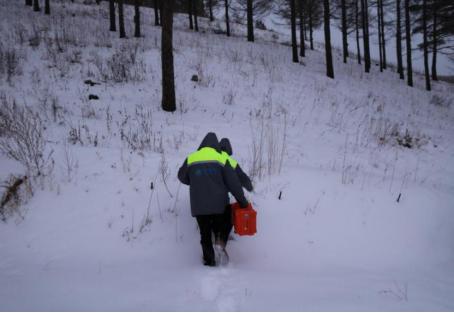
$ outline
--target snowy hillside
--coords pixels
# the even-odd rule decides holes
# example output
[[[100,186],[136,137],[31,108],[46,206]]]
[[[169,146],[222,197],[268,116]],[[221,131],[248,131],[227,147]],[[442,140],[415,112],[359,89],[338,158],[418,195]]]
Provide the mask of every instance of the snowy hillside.
[[[20,204],[0,224],[0,310],[218,311],[301,311],[338,310],[453,311],[454,303],[454,85],[441,82],[434,84],[432,92],[425,92],[423,77],[416,75],[414,88],[408,88],[393,71],[365,73],[353,60],[343,65],[340,55],[334,54],[335,80],[326,78],[323,49],[309,52],[301,64],[292,64],[290,47],[277,43],[285,40],[272,32],[257,31],[258,43],[248,43],[243,36],[226,37],[212,32],[223,23],[202,21],[202,33],[188,32],[186,16],[176,15],[174,36],[177,112],[172,114],[161,111],[160,28],[152,26],[152,9],[142,9],[144,38],[118,39],[118,34],[108,32],[108,4],[99,6],[53,0],[51,16],[34,12],[21,1],[0,0],[0,54],[4,67],[14,71],[0,70],[0,100],[2,107],[27,106],[39,115],[45,130],[44,174],[23,184]],[[190,216],[188,188],[177,181],[176,173],[187,155],[195,150],[209,130],[232,141],[234,157],[253,178],[255,191],[246,195],[258,211],[258,234],[252,237],[236,237],[227,245],[231,261],[227,267],[205,268],[201,261],[200,237],[195,219]],[[1,194],[5,194],[9,181],[26,173],[25,166],[0,153]],[[128,36],[132,37],[132,8],[126,6]],[[244,34],[243,26],[234,24],[234,34]],[[192,75],[198,75],[199,82],[191,81]]]

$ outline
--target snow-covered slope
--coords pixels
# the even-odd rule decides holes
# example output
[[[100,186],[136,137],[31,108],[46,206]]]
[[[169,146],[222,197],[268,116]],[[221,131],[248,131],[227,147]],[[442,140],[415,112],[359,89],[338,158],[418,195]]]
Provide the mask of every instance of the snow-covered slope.
[[[352,59],[346,66],[335,54],[335,81],[325,77],[324,53],[311,50],[301,64],[291,64],[290,48],[270,41],[281,41],[275,33],[258,32],[258,43],[249,43],[242,37],[227,38],[213,33],[205,20],[201,21],[203,33],[188,32],[186,16],[175,16],[175,64],[178,111],[172,114],[160,111],[160,29],[153,26],[153,11],[143,8],[143,38],[122,40],[108,30],[107,6],[86,5],[53,1],[51,17],[35,13],[19,1],[0,0],[2,52],[13,49],[18,54],[21,74],[12,76],[10,83],[3,76],[0,90],[9,100],[35,108],[46,122],[47,151],[55,162],[51,175],[33,183],[33,197],[21,207],[21,217],[16,214],[0,225],[0,310],[225,310],[315,310],[454,310],[454,138],[453,85],[435,83],[433,93],[425,92],[422,77],[415,77],[415,88],[409,88],[392,72],[366,74]],[[228,245],[231,263],[225,268],[203,268],[198,230],[190,214],[188,189],[177,181],[176,174],[186,155],[195,150],[208,130],[231,139],[235,157],[254,178],[255,191],[247,195],[258,211],[258,234],[253,237],[236,237]],[[12,173],[24,174],[22,166],[2,155],[0,159],[1,179]],[[132,35],[132,9],[127,7],[127,34]],[[415,146],[410,149],[399,144],[407,133]],[[130,67],[111,72],[112,64],[130,62]],[[113,82],[128,70],[129,82]],[[101,83],[90,87],[83,82],[88,79]],[[199,75],[200,82],[190,81],[193,74]],[[100,100],[88,100],[90,94],[97,95]],[[241,34],[241,25],[234,26],[236,34]]]

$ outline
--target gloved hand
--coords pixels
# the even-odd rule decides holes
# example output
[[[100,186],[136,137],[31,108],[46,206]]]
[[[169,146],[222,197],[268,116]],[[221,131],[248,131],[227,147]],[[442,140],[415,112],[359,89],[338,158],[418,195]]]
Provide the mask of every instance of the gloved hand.
[[[247,200],[244,202],[240,202],[240,208],[244,208],[244,209],[248,207],[249,206],[249,202]]]

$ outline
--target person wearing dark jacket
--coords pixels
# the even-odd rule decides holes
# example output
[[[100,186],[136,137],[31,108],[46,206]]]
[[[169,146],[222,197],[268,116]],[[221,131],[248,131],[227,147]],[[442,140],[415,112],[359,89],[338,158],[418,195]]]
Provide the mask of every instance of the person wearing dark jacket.
[[[210,131],[205,137],[196,152],[190,154],[185,160],[178,173],[179,181],[190,186],[190,196],[191,212],[192,216],[196,218],[200,230],[204,264],[210,266],[215,266],[215,252],[213,248],[212,237],[213,232],[215,236],[217,254],[220,248],[225,253],[225,257],[228,257],[225,251],[225,243],[220,236],[224,228],[224,214],[230,199],[227,193],[231,192],[238,202],[244,208],[248,206],[248,202],[245,197],[238,177],[227,159],[222,157],[219,143],[215,134]]]
[[[251,181],[249,177],[241,168],[237,161],[232,157],[233,151],[231,144],[228,138],[222,138],[220,142],[221,154],[224,159],[228,160],[230,165],[231,165],[239,179],[241,184],[246,190],[250,192],[254,189]],[[223,229],[221,233],[221,238],[225,245],[227,244],[229,236],[233,227],[232,218],[232,213],[230,204],[228,204],[224,214],[224,218]]]
[[[251,192],[253,189],[252,183],[249,177],[242,169],[238,163],[232,156],[233,150],[230,142],[228,138],[222,138],[220,142],[220,144],[221,154],[227,159],[228,159],[230,164],[237,174],[241,184],[247,191]]]

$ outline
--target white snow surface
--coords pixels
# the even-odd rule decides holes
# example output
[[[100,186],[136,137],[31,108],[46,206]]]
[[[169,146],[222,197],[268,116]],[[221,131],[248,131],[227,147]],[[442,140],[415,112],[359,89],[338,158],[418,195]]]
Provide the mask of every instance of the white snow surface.
[[[160,28],[154,27],[152,9],[142,9],[144,38],[133,39],[132,8],[126,6],[128,39],[117,39],[118,34],[109,32],[107,3],[98,6],[52,0],[52,16],[34,12],[21,1],[0,0],[0,31],[2,47],[14,47],[20,56],[21,75],[14,75],[10,83],[2,78],[0,92],[38,111],[46,122],[47,153],[53,149],[54,169],[49,176],[33,183],[33,197],[21,207],[22,214],[0,223],[0,311],[32,310],[61,311],[109,310],[154,311],[372,311],[454,311],[454,86],[442,82],[434,83],[432,92],[425,91],[423,77],[416,74],[414,88],[410,88],[392,71],[365,73],[353,58],[343,65],[340,54],[334,53],[335,79],[326,78],[323,49],[310,51],[300,64],[292,64],[290,47],[276,43],[271,32],[257,31],[258,43],[247,43],[242,25],[233,25],[235,37],[227,38],[210,30],[222,25],[222,20],[211,24],[200,18],[202,33],[187,31],[187,16],[176,15],[174,37],[177,111],[172,114],[161,111]],[[200,239],[195,219],[190,216],[188,187],[180,184],[175,175],[187,155],[195,150],[208,130],[231,139],[235,157],[246,171],[252,174],[254,145],[262,146],[263,173],[254,177],[255,191],[246,195],[258,212],[258,233],[251,237],[235,237],[227,246],[231,263],[225,267],[209,268],[202,266]],[[142,80],[118,83],[104,80],[95,62],[105,60],[122,46],[130,52],[136,44]],[[26,171],[19,163],[0,155],[1,179]],[[134,151],[120,133],[150,137],[150,145]],[[64,33],[69,40],[57,54],[49,53],[49,39]],[[407,133],[421,144],[411,149],[398,145],[395,135]],[[26,37],[38,33],[43,38],[38,46],[32,48],[27,40],[19,44],[20,32]],[[68,141],[70,128],[81,129],[81,141],[73,144]],[[46,99],[56,99],[59,107],[55,121]],[[89,88],[83,80],[95,80],[101,84]],[[100,100],[88,101],[88,94],[97,94]],[[199,75],[200,82],[190,81],[193,74]],[[144,223],[148,213],[151,223]]]

